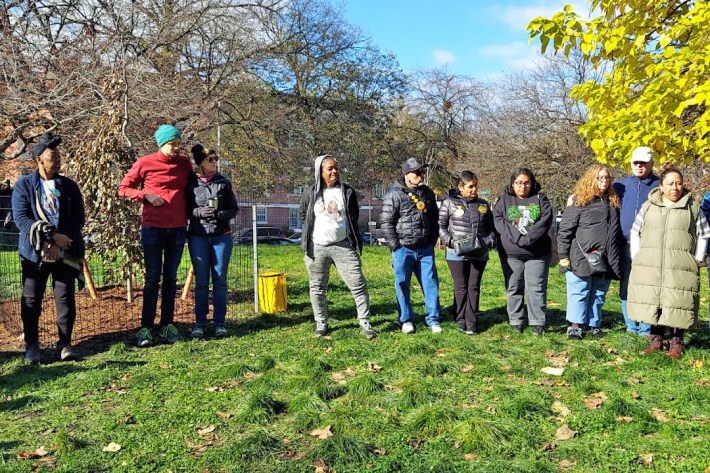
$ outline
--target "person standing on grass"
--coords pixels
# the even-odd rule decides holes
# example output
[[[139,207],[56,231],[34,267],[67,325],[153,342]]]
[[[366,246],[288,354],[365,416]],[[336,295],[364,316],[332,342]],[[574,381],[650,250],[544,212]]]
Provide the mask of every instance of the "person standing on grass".
[[[358,228],[359,208],[358,198],[354,189],[341,181],[337,160],[332,155],[322,155],[315,159],[315,183],[307,188],[302,195],[299,208],[299,213],[303,226],[301,242],[305,264],[309,277],[310,297],[316,324],[315,333],[319,337],[328,334],[328,328],[326,294],[331,266],[335,266],[354,298],[361,332],[369,339],[377,338],[369,323],[370,307],[368,288],[362,269],[360,256],[363,248],[363,242]]]
[[[423,183],[427,165],[420,164],[416,158],[410,158],[402,164],[402,175],[393,185],[384,197],[380,223],[387,244],[392,252],[392,260],[399,317],[402,332],[406,334],[413,333],[415,316],[410,299],[411,275],[415,274],[423,290],[427,315],[425,321],[433,333],[441,333],[437,267],[435,263],[434,246],[438,238],[438,209],[433,191]]]
[[[707,240],[710,236],[710,227],[698,204],[684,185],[683,175],[677,168],[669,167],[660,174],[660,187],[650,191],[648,200],[637,214],[630,236],[630,248],[632,263],[628,291],[628,306],[629,316],[633,321],[651,324],[650,345],[641,353],[647,355],[662,349],[666,329],[670,329],[671,334],[668,355],[675,359],[681,359],[683,352],[683,339],[685,331],[695,323],[698,314],[700,285],[699,268],[706,258]]]
[[[441,243],[446,245],[446,258],[454,283],[454,308],[457,325],[462,332],[471,335],[476,333],[482,275],[489,258],[489,249],[494,247],[496,239],[491,208],[487,201],[478,197],[478,178],[472,171],[463,171],[460,175],[456,191],[449,195],[442,203],[439,210],[439,235]],[[469,254],[457,255],[455,249],[455,241],[477,238],[480,247]]]
[[[225,323],[227,306],[227,274],[233,245],[232,232],[229,223],[238,213],[238,204],[230,181],[217,171],[218,156],[215,150],[207,149],[198,144],[192,147],[193,160],[201,172],[200,176],[191,177],[188,184],[187,197],[189,220],[188,243],[195,276],[195,311],[196,323],[191,334],[192,338],[200,339],[204,337],[209,309],[209,289],[210,273],[212,278],[215,334],[218,338],[224,337],[228,334]]]
[[[141,243],[143,247],[146,268],[141,321],[141,327],[137,335],[137,346],[146,347],[154,343],[154,322],[156,314],[159,287],[162,292],[160,323],[157,334],[158,341],[171,344],[182,339],[177,329],[173,324],[177,275],[186,239],[187,214],[186,209],[186,189],[188,178],[194,173],[189,158],[180,154],[181,132],[173,125],[162,124],[154,134],[159,151],[139,158],[124,177],[118,187],[118,194],[141,203],[142,211]],[[162,288],[160,288],[161,274],[162,278]]]
[[[554,217],[551,203],[545,195],[541,193],[541,188],[532,171],[524,167],[516,170],[511,174],[510,181],[496,203],[493,210],[494,224],[500,240],[498,247],[506,287],[507,303],[507,310],[511,327],[519,333],[523,332],[525,319],[524,294],[527,294],[527,315],[535,336],[543,334],[546,322],[547,281],[552,247],[549,232]]]
[[[651,190],[659,186],[660,180],[653,172],[653,152],[650,148],[643,146],[633,150],[631,157],[631,175],[614,183],[614,190],[621,200],[620,217],[620,225],[625,241],[624,251],[622,256],[622,269],[619,295],[621,302],[623,316],[628,332],[647,337],[651,335],[649,324],[635,322],[628,317],[627,300],[628,286],[631,267],[630,244],[630,232],[637,214],[646,201]]]
[[[566,318],[570,325],[567,330],[567,337],[572,340],[582,339],[584,326],[589,327],[589,332],[593,337],[602,338],[605,334],[601,328],[602,307],[612,279],[618,279],[621,272],[621,235],[619,223],[619,199],[612,186],[612,178],[608,169],[600,165],[592,165],[577,182],[572,195],[572,202],[564,212],[558,233],[558,246],[560,257],[560,271],[565,273],[567,284],[567,311]],[[598,271],[592,271],[584,253],[597,252],[606,264]]]
[[[26,350],[25,361],[35,364],[40,362],[39,325],[43,298],[49,276],[52,275],[52,286],[56,306],[59,341],[57,345],[61,361],[76,359],[70,344],[76,315],[75,294],[75,283],[78,278],[82,287],[83,280],[83,261],[85,246],[81,231],[86,221],[82,195],[76,182],[60,174],[61,166],[60,152],[57,148],[62,138],[45,132],[30,151],[37,164],[37,170],[31,174],[23,177],[16,183],[12,196],[12,210],[15,222],[20,231],[18,251],[20,256],[22,283],[21,312]]]

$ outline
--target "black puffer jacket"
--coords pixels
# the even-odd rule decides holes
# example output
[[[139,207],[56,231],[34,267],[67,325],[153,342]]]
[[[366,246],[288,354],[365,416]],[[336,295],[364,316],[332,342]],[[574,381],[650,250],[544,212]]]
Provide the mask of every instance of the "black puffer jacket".
[[[406,188],[403,175],[393,185],[388,191],[384,198],[382,212],[380,216],[381,227],[388,246],[393,251],[402,246],[413,248],[419,248],[436,243],[438,236],[438,209],[433,191],[426,184],[413,189]],[[419,211],[414,200],[424,203],[424,208]]]
[[[560,258],[569,258],[571,262],[571,270],[579,277],[588,277],[592,274],[581,250],[588,252],[595,249],[603,253],[610,269],[604,276],[611,279],[619,279],[621,268],[621,253],[623,235],[621,231],[619,220],[619,210],[611,205],[606,198],[596,198],[584,206],[580,207],[574,204],[567,207],[563,215],[558,232],[558,248]]]
[[[230,181],[225,177],[218,173],[209,182],[205,182],[201,179],[193,175],[189,180],[186,194],[189,220],[188,234],[194,236],[222,235],[230,231],[229,221],[238,214],[238,203]],[[209,198],[218,198],[218,209],[213,218],[200,218],[198,208],[207,207]]]
[[[439,233],[440,241],[449,248],[453,248],[453,241],[467,238],[475,234],[478,238],[482,247],[480,253],[475,255],[475,259],[487,258],[488,249],[494,247],[496,241],[492,211],[489,204],[486,200],[478,198],[474,199],[465,199],[461,197],[460,192],[456,192],[443,201],[439,210]]]

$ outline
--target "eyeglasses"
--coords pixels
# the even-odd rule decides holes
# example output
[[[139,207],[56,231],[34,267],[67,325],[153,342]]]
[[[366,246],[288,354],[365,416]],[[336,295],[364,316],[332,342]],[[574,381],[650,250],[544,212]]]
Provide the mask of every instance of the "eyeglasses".
[[[211,163],[216,162],[220,159],[216,156],[209,156],[211,157],[207,157],[206,160]]]
[[[531,181],[526,181],[522,182],[520,181],[516,181],[512,184],[515,186],[520,187],[527,187],[531,185]]]

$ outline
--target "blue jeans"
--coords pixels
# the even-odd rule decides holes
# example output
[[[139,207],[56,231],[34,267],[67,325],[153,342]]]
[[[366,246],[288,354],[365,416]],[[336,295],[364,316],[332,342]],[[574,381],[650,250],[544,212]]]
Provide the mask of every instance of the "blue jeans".
[[[186,228],[174,228],[142,227],[141,232],[141,243],[143,247],[145,266],[145,282],[143,294],[143,302],[141,328],[152,328],[154,324],[161,276],[162,275],[160,328],[173,323],[176,290],[177,270],[180,264],[186,239]]]
[[[213,316],[215,325],[223,325],[225,321],[227,305],[227,273],[233,245],[232,235],[224,234],[223,235],[201,236],[190,236],[188,240],[190,254],[195,276],[195,313],[197,325],[205,325],[207,321],[207,315],[209,311],[209,282],[211,274],[213,289],[213,303],[214,307]]]
[[[430,245],[415,249],[405,247],[401,247],[392,253],[392,264],[394,272],[396,296],[397,297],[399,318],[400,323],[414,323],[415,316],[410,299],[410,289],[411,277],[414,273],[424,293],[425,303],[427,314],[425,321],[428,326],[438,325],[440,321],[440,308],[438,290],[438,278],[437,269],[435,265],[434,246]]]
[[[644,336],[651,334],[651,325],[644,323],[634,321],[628,317],[627,304],[628,285],[631,268],[630,245],[626,243],[622,263],[622,271],[620,283],[620,297],[623,315],[627,330],[629,332]]]
[[[579,277],[571,271],[566,272],[567,290],[567,312],[566,319],[571,323],[583,324],[593,328],[600,328],[602,319],[602,308],[611,280],[597,277]]]

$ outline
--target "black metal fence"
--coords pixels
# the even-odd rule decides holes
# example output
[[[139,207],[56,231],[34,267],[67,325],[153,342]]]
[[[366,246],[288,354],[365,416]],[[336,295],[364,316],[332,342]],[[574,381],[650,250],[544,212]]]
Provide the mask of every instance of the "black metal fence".
[[[130,285],[126,280],[118,280],[116,269],[105,264],[89,253],[87,257],[88,268],[96,288],[96,295],[93,299],[88,289],[77,292],[77,318],[74,331],[74,341],[83,340],[102,335],[134,331],[139,327],[142,302],[143,273],[136,274]],[[19,258],[17,250],[19,235],[14,224],[3,225],[5,218],[11,210],[9,198],[0,200],[0,257],[0,330],[5,337],[15,339],[20,347],[22,331],[20,308],[22,284]],[[237,196],[241,206],[239,214],[231,223],[235,242],[229,267],[228,284],[229,296],[228,318],[233,312],[236,304],[253,301],[253,249],[247,237],[252,225],[252,204],[255,200],[254,196]],[[178,286],[175,317],[176,322],[189,323],[194,321],[194,304],[192,287],[186,293],[186,298],[182,299],[183,291],[191,266],[187,244],[178,273]],[[46,347],[55,342],[57,337],[56,314],[50,279],[43,303],[42,317],[40,323],[40,343]]]

